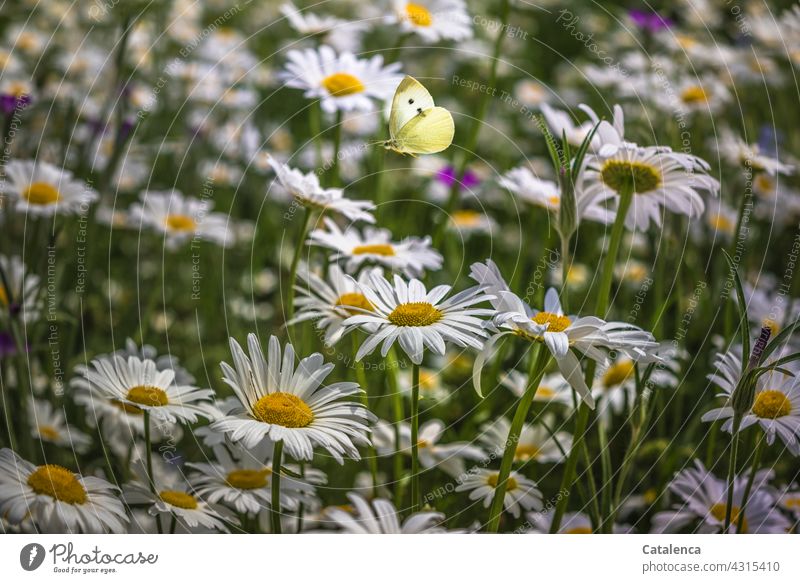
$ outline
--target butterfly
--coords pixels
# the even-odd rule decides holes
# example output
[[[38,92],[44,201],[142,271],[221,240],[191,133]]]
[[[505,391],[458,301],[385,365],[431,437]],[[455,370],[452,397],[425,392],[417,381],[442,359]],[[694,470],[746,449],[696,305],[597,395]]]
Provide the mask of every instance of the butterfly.
[[[449,111],[444,108],[435,106],[432,96],[420,82],[407,75],[398,86],[393,99],[389,122],[390,139],[382,143],[384,147],[399,153],[412,155],[438,153],[449,147],[454,137],[454,121]]]

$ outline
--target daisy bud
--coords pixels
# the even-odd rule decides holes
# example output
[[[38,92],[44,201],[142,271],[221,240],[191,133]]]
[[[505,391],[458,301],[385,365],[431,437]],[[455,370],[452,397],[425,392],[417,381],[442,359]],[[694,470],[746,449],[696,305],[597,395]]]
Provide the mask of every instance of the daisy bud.
[[[756,386],[748,374],[743,374],[731,397],[731,404],[735,414],[741,418],[750,411],[754,403]],[[770,327],[762,327],[760,335],[752,350],[747,369],[748,371],[757,366],[771,334]]]

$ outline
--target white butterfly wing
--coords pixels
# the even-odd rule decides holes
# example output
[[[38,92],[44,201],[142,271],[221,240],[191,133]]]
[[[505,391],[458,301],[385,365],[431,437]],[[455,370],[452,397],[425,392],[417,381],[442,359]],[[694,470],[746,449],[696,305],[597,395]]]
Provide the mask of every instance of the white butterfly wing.
[[[452,142],[454,135],[454,122],[451,114],[447,109],[440,107],[433,107],[417,115],[406,124],[401,127],[396,139],[399,152],[409,154],[430,154],[440,152],[448,148]]]
[[[394,96],[390,115],[389,128],[390,137],[394,140],[400,134],[400,130],[410,121],[421,112],[434,107],[434,100],[425,87],[414,78],[406,76],[399,85]]]

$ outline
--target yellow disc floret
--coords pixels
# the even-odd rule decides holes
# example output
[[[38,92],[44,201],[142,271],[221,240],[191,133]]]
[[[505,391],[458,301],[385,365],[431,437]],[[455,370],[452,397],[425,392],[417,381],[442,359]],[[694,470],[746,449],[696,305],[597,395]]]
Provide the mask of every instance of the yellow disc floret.
[[[127,396],[127,400],[139,404],[152,407],[166,406],[170,401],[165,391],[159,388],[151,386],[136,386],[128,390]]]
[[[776,390],[765,390],[760,392],[756,395],[752,410],[753,414],[760,418],[769,419],[775,419],[789,415],[792,410],[792,405],[790,400],[783,392]]]
[[[411,327],[420,327],[429,326],[439,321],[443,316],[442,312],[437,309],[431,304],[427,302],[411,302],[409,303],[399,304],[388,316],[389,321],[396,326]]]
[[[239,469],[229,472],[226,477],[226,481],[231,487],[244,490],[249,490],[262,488],[267,485],[267,479],[271,472],[269,468],[264,468],[260,470],[252,469]]]
[[[385,256],[395,256],[396,254],[391,244],[372,244],[370,245],[360,245],[353,248],[351,253],[354,255],[363,255],[367,254]]]
[[[26,483],[38,494],[47,495],[59,501],[69,504],[84,504],[88,498],[86,490],[73,472],[61,466],[48,464],[38,467],[29,477]]]
[[[332,95],[336,97],[342,97],[363,92],[365,88],[362,82],[356,77],[348,73],[339,72],[322,79],[322,84],[327,91]]]
[[[183,491],[165,490],[158,493],[161,500],[172,506],[179,508],[192,510],[197,508],[198,504],[197,499],[192,495]]]
[[[619,160],[607,160],[601,170],[601,178],[605,184],[618,193],[627,191],[639,194],[653,191],[661,185],[662,179],[659,169],[649,164]]]
[[[56,186],[46,182],[33,182],[23,191],[22,195],[25,200],[31,204],[45,206],[57,203],[60,199],[60,192]]]
[[[408,21],[417,26],[426,27],[431,26],[432,22],[432,16],[430,12],[426,7],[419,4],[411,3],[406,4],[406,16]]]
[[[290,428],[298,428],[305,427],[311,424],[314,418],[312,410],[302,399],[290,393],[276,392],[261,397],[253,407],[253,416],[264,422]]]

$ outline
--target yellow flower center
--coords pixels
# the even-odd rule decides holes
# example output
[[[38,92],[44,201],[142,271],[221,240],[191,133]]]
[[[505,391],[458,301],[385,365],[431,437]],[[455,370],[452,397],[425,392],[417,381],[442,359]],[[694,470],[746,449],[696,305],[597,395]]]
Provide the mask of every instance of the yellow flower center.
[[[84,487],[77,478],[76,474],[61,466],[48,464],[39,467],[28,477],[27,484],[38,494],[47,495],[59,501],[70,504],[84,504],[87,500],[87,493]]]
[[[365,88],[361,81],[356,77],[350,74],[340,72],[329,76],[322,80],[322,84],[327,91],[332,95],[336,97],[342,97],[363,92]]]
[[[578,526],[580,527],[575,527],[565,531],[564,530],[564,534],[592,534],[591,528],[587,526]]]
[[[44,182],[33,182],[22,193],[23,198],[31,204],[45,206],[55,204],[60,200],[60,192],[54,185]]]
[[[726,503],[717,503],[712,506],[710,510],[710,514],[719,521],[724,522],[726,515]],[[738,525],[739,519],[739,515],[741,511],[739,507],[734,505],[731,509],[731,525]],[[746,533],[748,530],[748,524],[746,518],[742,522],[742,528],[741,533]]]
[[[429,447],[430,443],[426,440],[418,440],[417,445],[418,449],[424,449],[428,447]]]
[[[110,402],[112,406],[113,406],[129,414],[134,415],[143,415],[143,410],[135,406],[128,403],[123,402],[113,398]]]
[[[46,425],[38,426],[38,431],[40,438],[45,440],[54,441],[58,439],[60,434],[53,426]]]
[[[4,286],[0,282],[0,303],[4,306],[8,306],[9,304],[9,298],[6,291]]]
[[[708,93],[700,86],[691,86],[684,90],[681,95],[682,102],[692,105],[707,103],[709,99]]]
[[[795,498],[784,498],[783,505],[788,509],[800,509],[800,497]]]
[[[519,461],[526,462],[532,459],[536,459],[540,453],[540,449],[535,446],[531,444],[519,444],[516,448],[514,456],[514,461]]]
[[[357,246],[352,249],[352,254],[357,255],[368,254],[386,256],[394,256],[395,252],[393,248],[390,244],[374,244],[370,245],[361,245]]]
[[[727,233],[732,233],[734,229],[734,223],[726,217],[720,214],[713,214],[709,216],[709,222],[712,227],[717,231],[721,231]]]
[[[193,232],[197,226],[197,222],[190,216],[182,214],[171,214],[166,217],[165,222],[167,229],[171,231],[184,232]]]
[[[421,390],[431,391],[435,389],[438,384],[437,382],[438,378],[435,372],[433,372],[426,370],[420,370],[419,382]]]
[[[290,428],[298,428],[305,427],[311,424],[314,418],[312,410],[302,399],[290,393],[276,392],[261,397],[253,407],[253,415],[258,419],[264,422]]]
[[[555,391],[549,387],[544,385],[540,385],[537,389],[534,396],[541,398],[548,398],[546,399],[552,398],[556,395]]]
[[[135,386],[128,391],[126,398],[130,401],[143,405],[153,407],[165,406],[170,402],[165,391],[159,388],[151,386]]]
[[[437,322],[442,318],[443,314],[431,304],[426,302],[411,302],[409,303],[399,304],[388,316],[389,321],[396,326],[420,327],[429,326]]]
[[[269,468],[265,468],[260,470],[250,469],[240,469],[234,470],[227,474],[226,481],[231,487],[244,490],[249,490],[262,488],[267,485],[267,479],[271,472]]]
[[[643,493],[643,499],[646,504],[651,505],[656,501],[658,497],[658,493],[656,489],[650,488]]]
[[[478,227],[481,223],[481,218],[482,216],[480,212],[469,210],[461,210],[453,212],[451,220],[453,225],[457,227]]]
[[[781,325],[776,321],[771,318],[767,317],[762,320],[762,326],[769,328],[773,336],[779,333],[781,329]]]
[[[773,179],[768,175],[763,173],[759,173],[754,180],[754,186],[757,191],[763,194],[767,194],[772,192],[775,188],[775,183]]]
[[[602,381],[605,388],[612,388],[620,385],[632,375],[634,371],[634,363],[630,360],[623,360],[609,367],[603,376]]]
[[[508,492],[518,489],[519,485],[515,478],[511,476],[509,476],[506,482],[507,486],[506,491]],[[496,488],[498,483],[499,477],[499,473],[490,474],[487,478],[487,484],[493,488]]]
[[[792,406],[791,402],[783,392],[776,390],[764,390],[757,394],[752,409],[753,414],[760,418],[770,419],[774,419],[786,416],[790,414],[792,410]]]
[[[654,190],[660,186],[662,180],[660,171],[652,165],[639,162],[632,162],[621,160],[607,160],[601,170],[601,177],[604,183],[618,193],[625,191],[637,193],[644,193]]]
[[[336,301],[335,306],[340,306],[344,308],[346,312],[352,315],[356,315],[361,314],[365,311],[373,311],[374,307],[366,298],[363,294],[357,292],[343,293]]]
[[[417,26],[427,27],[432,24],[432,16],[429,10],[425,7],[421,5],[412,3],[408,3],[406,6],[406,17],[411,23]]]
[[[540,312],[531,319],[536,323],[540,325],[548,325],[547,331],[552,332],[561,332],[567,329],[571,325],[571,321],[567,316],[546,312]]]
[[[170,505],[178,508],[187,509],[196,509],[198,505],[196,498],[192,495],[185,492],[172,490],[164,490],[159,493],[160,499]]]
[[[556,207],[560,207],[560,197],[557,195],[553,195],[548,198],[548,202],[551,206]]]
[[[690,49],[698,45],[698,41],[690,36],[681,34],[676,34],[675,39],[680,47],[684,49]]]

